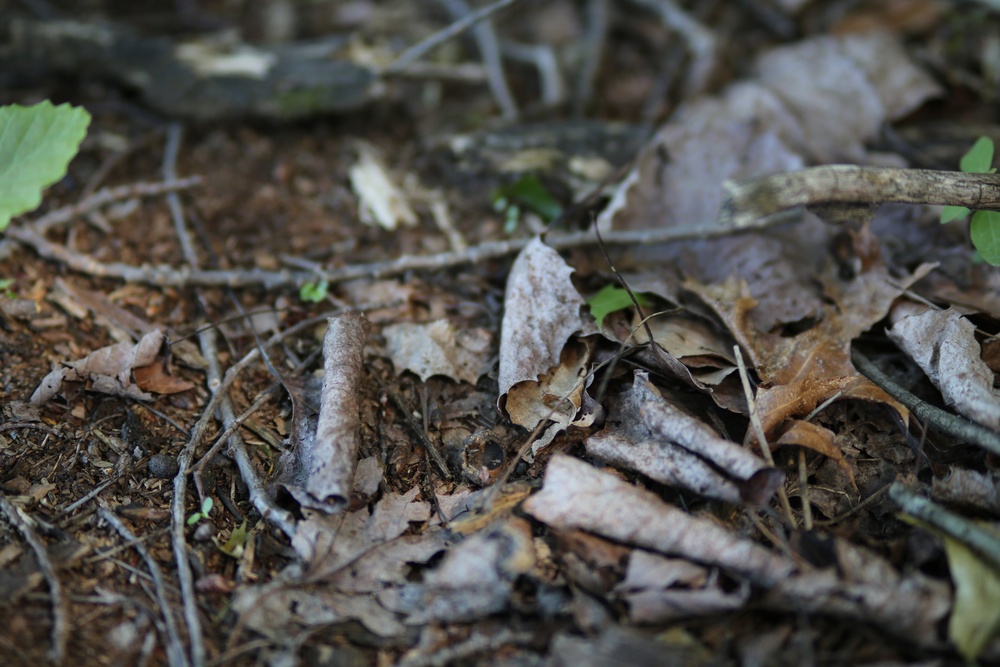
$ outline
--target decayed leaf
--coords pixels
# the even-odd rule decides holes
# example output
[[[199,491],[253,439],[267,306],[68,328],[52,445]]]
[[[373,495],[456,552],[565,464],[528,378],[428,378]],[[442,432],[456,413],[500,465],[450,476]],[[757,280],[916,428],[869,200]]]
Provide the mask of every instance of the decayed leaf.
[[[663,502],[655,495],[570,456],[557,454],[549,461],[542,490],[525,501],[524,510],[539,520],[557,529],[581,529],[621,542],[723,568],[756,583],[771,586],[789,576],[796,569],[792,562],[747,539],[736,536],[711,520],[694,517],[679,509]]]
[[[442,375],[474,385],[480,376],[489,371],[489,361],[492,350],[492,337],[489,331],[481,328],[473,329],[456,329],[450,320],[443,319],[425,324],[403,323],[386,326],[383,330],[387,351],[397,371],[409,370],[425,381],[433,375]]]
[[[935,630],[951,607],[951,593],[948,585],[942,581],[930,578],[917,571],[901,575],[886,559],[837,537],[831,544],[836,566],[801,573],[782,580],[766,594],[760,603],[766,608],[803,613],[820,613],[872,623],[921,647],[942,647]]]
[[[883,122],[903,115],[940,90],[931,78],[912,64],[894,37],[886,32],[840,37],[817,37],[761,54],[756,65],[757,79],[733,84],[718,97],[700,99],[680,109],[658,133],[600,219],[600,224],[621,227],[653,220],[666,225],[692,225],[713,220],[721,202],[721,185],[724,180],[800,168],[809,162],[863,158],[863,144]]]
[[[636,548],[631,554],[625,578],[616,588],[617,596],[628,606],[630,619],[635,623],[659,623],[677,619],[716,614],[740,609],[749,599],[750,587],[748,582],[742,581],[733,590],[727,590],[717,574],[706,568],[686,560],[670,558]]]
[[[417,224],[417,218],[410,206],[407,197],[395,183],[373,147],[363,142],[358,143],[358,161],[350,168],[349,173],[352,186],[359,199],[359,216],[362,222],[369,225],[376,224],[387,230],[395,230],[399,225],[412,226]]]
[[[120,343],[96,350],[83,359],[68,363],[47,375],[32,395],[30,402],[36,405],[46,402],[61,392],[65,382],[89,382],[88,388],[98,392],[146,401],[153,398],[152,394],[145,392],[135,381],[134,370],[160,363],[159,358],[166,337],[160,330],[153,330],[142,337],[136,344]],[[146,373],[143,377],[151,380],[153,386],[177,389],[176,384],[157,381],[155,374]]]
[[[573,271],[556,251],[549,247],[539,238],[535,238],[520,252],[511,269],[507,282],[501,331],[499,378],[500,407],[503,407],[504,397],[511,387],[521,381],[536,381],[540,375],[559,365],[563,347],[573,334],[595,332],[593,325],[583,314],[585,301],[569,279]]]
[[[545,420],[552,422],[538,435],[532,446],[532,453],[536,453],[551,442],[556,435],[572,424],[583,426],[592,423],[594,415],[590,414],[577,417],[583,402],[585,384],[583,380],[586,375],[590,357],[589,350],[583,343],[570,343],[563,349],[560,365],[541,375],[536,382],[521,382],[512,387],[507,393],[505,407],[512,422],[530,430]]]
[[[822,454],[832,459],[845,474],[853,487],[857,488],[852,468],[835,442],[835,435],[830,430],[803,420],[794,420],[785,423],[780,429],[774,448],[786,445],[795,445],[807,448]]]
[[[892,303],[902,292],[930,270],[929,266],[920,266],[914,274],[901,278],[892,277],[881,260],[877,244],[865,227],[860,233],[852,233],[853,251],[862,269],[850,280],[843,280],[832,263],[827,265],[821,278],[828,303],[824,305],[819,322],[797,335],[788,336],[757,330],[750,314],[758,303],[747,295],[747,286],[733,279],[722,285],[706,286],[690,282],[685,285],[716,311],[752,360],[763,384],[757,396],[757,406],[765,432],[769,433],[787,418],[806,415],[823,402],[835,396],[882,402],[893,407],[902,417],[908,414],[907,410],[857,372],[850,360],[850,342],[887,314]]]
[[[415,487],[405,494],[387,494],[378,503],[371,514],[365,509],[332,516],[317,513],[298,523],[292,544],[299,556],[309,566],[308,575],[309,580],[318,580],[330,577],[354,560],[379,546],[397,538],[409,529],[410,523],[427,521],[430,517],[430,507],[428,503],[415,500],[419,488]]]
[[[887,332],[888,336],[916,362],[940,391],[946,403],[965,416],[993,429],[1000,429],[1000,392],[993,387],[994,374],[981,357],[981,348],[975,337],[975,326],[953,309],[940,311],[913,304],[900,304],[892,312],[893,326]]]
[[[432,621],[447,622],[466,622],[502,611],[507,607],[516,577],[531,570],[535,564],[535,554],[532,542],[531,525],[524,519],[511,518],[507,521],[470,537],[449,551],[439,566],[429,573],[422,584],[405,589],[397,589],[399,595],[385,594],[378,596],[381,602],[394,610],[408,614],[407,624],[424,624]]]
[[[668,403],[650,382],[646,373],[636,370],[634,385],[609,407],[608,418],[605,428],[585,440],[588,454],[618,466],[637,471],[661,483],[691,490],[700,495],[735,503],[744,502],[765,504],[783,482],[784,475],[742,446],[722,439],[708,426]]]

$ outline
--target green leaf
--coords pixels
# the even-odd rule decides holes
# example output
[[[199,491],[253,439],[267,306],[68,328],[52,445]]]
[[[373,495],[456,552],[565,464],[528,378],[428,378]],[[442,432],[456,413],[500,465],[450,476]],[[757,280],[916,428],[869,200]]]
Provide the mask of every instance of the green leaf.
[[[207,518],[210,512],[214,505],[214,501],[212,497],[206,497],[203,501],[201,509],[201,514]]]
[[[542,183],[535,174],[526,174],[513,183],[497,188],[491,196],[495,210],[504,201],[509,205],[519,204],[523,208],[535,212],[546,222],[553,220],[561,215],[563,210],[561,205]]]
[[[598,328],[602,326],[604,318],[610,314],[633,306],[633,303],[625,289],[609,284],[587,300],[592,314],[596,320]],[[650,305],[650,300],[641,293],[634,293],[637,301],[642,306]]]
[[[977,211],[973,214],[970,226],[970,233],[973,244],[987,263],[996,266],[1000,265],[1000,213],[992,211]]]
[[[940,222],[943,224],[954,220],[963,218],[969,215],[971,211],[967,207],[957,206],[944,206],[941,212]]]
[[[302,301],[309,303],[316,303],[323,300],[327,297],[329,285],[327,281],[324,280],[317,283],[305,283],[300,289],[299,296]]]
[[[30,107],[15,105],[0,107],[0,231],[6,228],[12,217],[36,209],[41,202],[41,191],[61,179],[65,174],[69,163],[76,154],[90,122],[90,116],[85,109],[64,104],[57,107],[46,101]]]
[[[189,527],[195,524],[203,518],[203,516],[200,512],[193,514],[188,518],[186,522]]]
[[[962,172],[971,173],[989,173],[993,159],[994,151],[994,143],[989,137],[981,136],[961,159],[960,164],[960,168]]]
[[[974,661],[989,642],[1000,634],[1000,573],[984,561],[973,551],[960,541],[942,535],[952,578],[955,584],[955,598],[949,622],[949,635],[959,651],[967,661]],[[982,530],[993,530],[989,524],[981,523]]]

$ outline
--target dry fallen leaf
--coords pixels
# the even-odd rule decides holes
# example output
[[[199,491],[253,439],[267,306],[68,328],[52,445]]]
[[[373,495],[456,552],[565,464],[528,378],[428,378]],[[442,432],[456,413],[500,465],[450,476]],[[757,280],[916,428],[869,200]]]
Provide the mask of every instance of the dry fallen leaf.
[[[476,329],[456,328],[450,320],[445,319],[423,324],[401,323],[384,326],[382,333],[386,341],[387,351],[397,371],[409,370],[425,381],[433,375],[442,375],[474,385],[480,376],[489,371],[489,362],[493,350],[492,337],[489,331],[481,328]]]
[[[975,338],[976,327],[954,310],[941,311],[910,303],[903,303],[896,307],[892,314],[893,325],[886,334],[916,362],[940,391],[946,403],[961,414],[994,430],[1000,429],[1000,391],[994,388],[994,373],[983,360],[980,344]]]
[[[705,424],[668,403],[650,382],[646,373],[636,370],[633,386],[609,406],[607,422],[603,429],[586,439],[587,454],[620,467],[637,471],[661,483],[687,489],[704,496],[735,503],[746,502],[764,505],[783,483],[784,475],[741,445],[723,439]]]
[[[142,337],[136,344],[120,343],[96,350],[81,360],[70,362],[48,374],[30,398],[31,403],[37,405],[44,403],[60,393],[67,382],[87,382],[89,390],[146,401],[154,397],[137,384],[134,373],[136,369],[162,363],[159,356],[164,346],[165,336],[160,330],[153,330]],[[181,391],[191,386],[179,389],[175,382],[164,381],[155,371],[139,375],[156,386]]]

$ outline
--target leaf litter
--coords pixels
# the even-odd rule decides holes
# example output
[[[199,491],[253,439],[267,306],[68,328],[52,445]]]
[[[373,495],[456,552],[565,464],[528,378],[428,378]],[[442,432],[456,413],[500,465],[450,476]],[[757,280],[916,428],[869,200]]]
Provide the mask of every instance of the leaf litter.
[[[821,212],[780,228],[717,240],[634,248],[626,258],[636,287],[681,309],[653,320],[650,342],[636,312],[611,312],[600,329],[588,312],[581,286],[602,279],[583,274],[539,236],[526,245],[507,274],[498,351],[489,327],[466,327],[456,305],[426,304],[414,284],[360,281],[346,288],[356,302],[385,291],[404,302],[373,311],[375,337],[363,316],[350,313],[329,320],[322,381],[285,378],[293,409],[291,435],[267,489],[294,508],[296,519],[285,569],[266,583],[237,586],[231,604],[244,626],[288,648],[297,634],[362,627],[360,643],[379,644],[404,661],[432,660],[450,646],[499,641],[495,663],[535,638],[521,626],[559,619],[538,635],[550,642],[549,665],[574,656],[650,651],[659,658],[679,646],[704,658],[711,635],[654,636],[618,623],[642,626],[763,611],[850,619],[935,652],[947,648],[940,630],[950,615],[950,638],[967,658],[996,654],[995,621],[971,619],[968,576],[983,560],[946,542],[956,593],[930,557],[918,567],[899,567],[900,551],[912,556],[876,486],[931,457],[935,498],[996,516],[998,488],[991,461],[975,460],[975,471],[941,462],[938,436],[911,421],[908,411],[852,366],[850,349],[892,315],[888,336],[917,364],[955,410],[996,430],[996,390],[973,325],[957,310],[917,312],[904,298],[933,270],[932,264],[887,262],[866,221],[837,230]],[[605,227],[688,224],[714,219],[720,203],[722,181],[834,160],[899,162],[866,148],[879,129],[941,91],[890,36],[874,33],[811,39],[764,53],[752,65],[753,77],[685,105],[659,130],[599,221]],[[42,404],[70,382],[145,401],[169,388],[169,380],[142,371],[166,368],[161,338],[100,349],[43,381]],[[410,476],[398,474],[388,447],[410,441],[468,455],[487,422],[508,420],[532,433],[501,442],[500,467],[465,475],[484,490],[438,477],[419,454]],[[351,179],[366,219],[402,235],[417,219],[383,165],[363,184],[375,154],[362,144]],[[769,441],[750,445],[746,403],[732,389],[736,377],[733,342],[748,356],[757,390],[755,409]],[[369,375],[384,372],[377,356],[388,358],[397,377],[412,372],[421,382],[373,392]],[[740,638],[740,652],[774,654],[766,642],[787,642],[791,631],[779,628],[754,642]],[[784,492],[800,503],[785,518],[765,508]],[[869,432],[909,424],[916,430],[880,440]],[[857,398],[891,408],[892,417],[858,406]],[[867,527],[870,515],[886,522],[887,539]],[[858,459],[879,459],[879,473],[869,476]],[[539,480],[488,486],[511,476]],[[483,395],[500,411],[483,411]],[[858,413],[857,425],[839,416]]]

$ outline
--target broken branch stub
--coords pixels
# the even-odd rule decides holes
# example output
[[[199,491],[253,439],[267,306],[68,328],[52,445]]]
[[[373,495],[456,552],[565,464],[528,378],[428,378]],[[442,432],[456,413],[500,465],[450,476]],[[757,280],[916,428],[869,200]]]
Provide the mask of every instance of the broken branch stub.
[[[328,327],[324,340],[324,377],[315,442],[308,460],[303,461],[308,472],[307,489],[310,508],[330,513],[339,511],[349,504],[353,478],[357,463],[360,430],[359,401],[363,370],[364,348],[370,329],[370,323],[362,313],[346,312],[328,320]]]
[[[758,220],[795,207],[828,204],[897,203],[964,206],[973,209],[1000,209],[1000,175],[931,170],[866,167],[851,165],[826,165],[735,181],[726,181],[723,185],[724,195],[719,217],[719,223],[739,228],[757,225]]]

